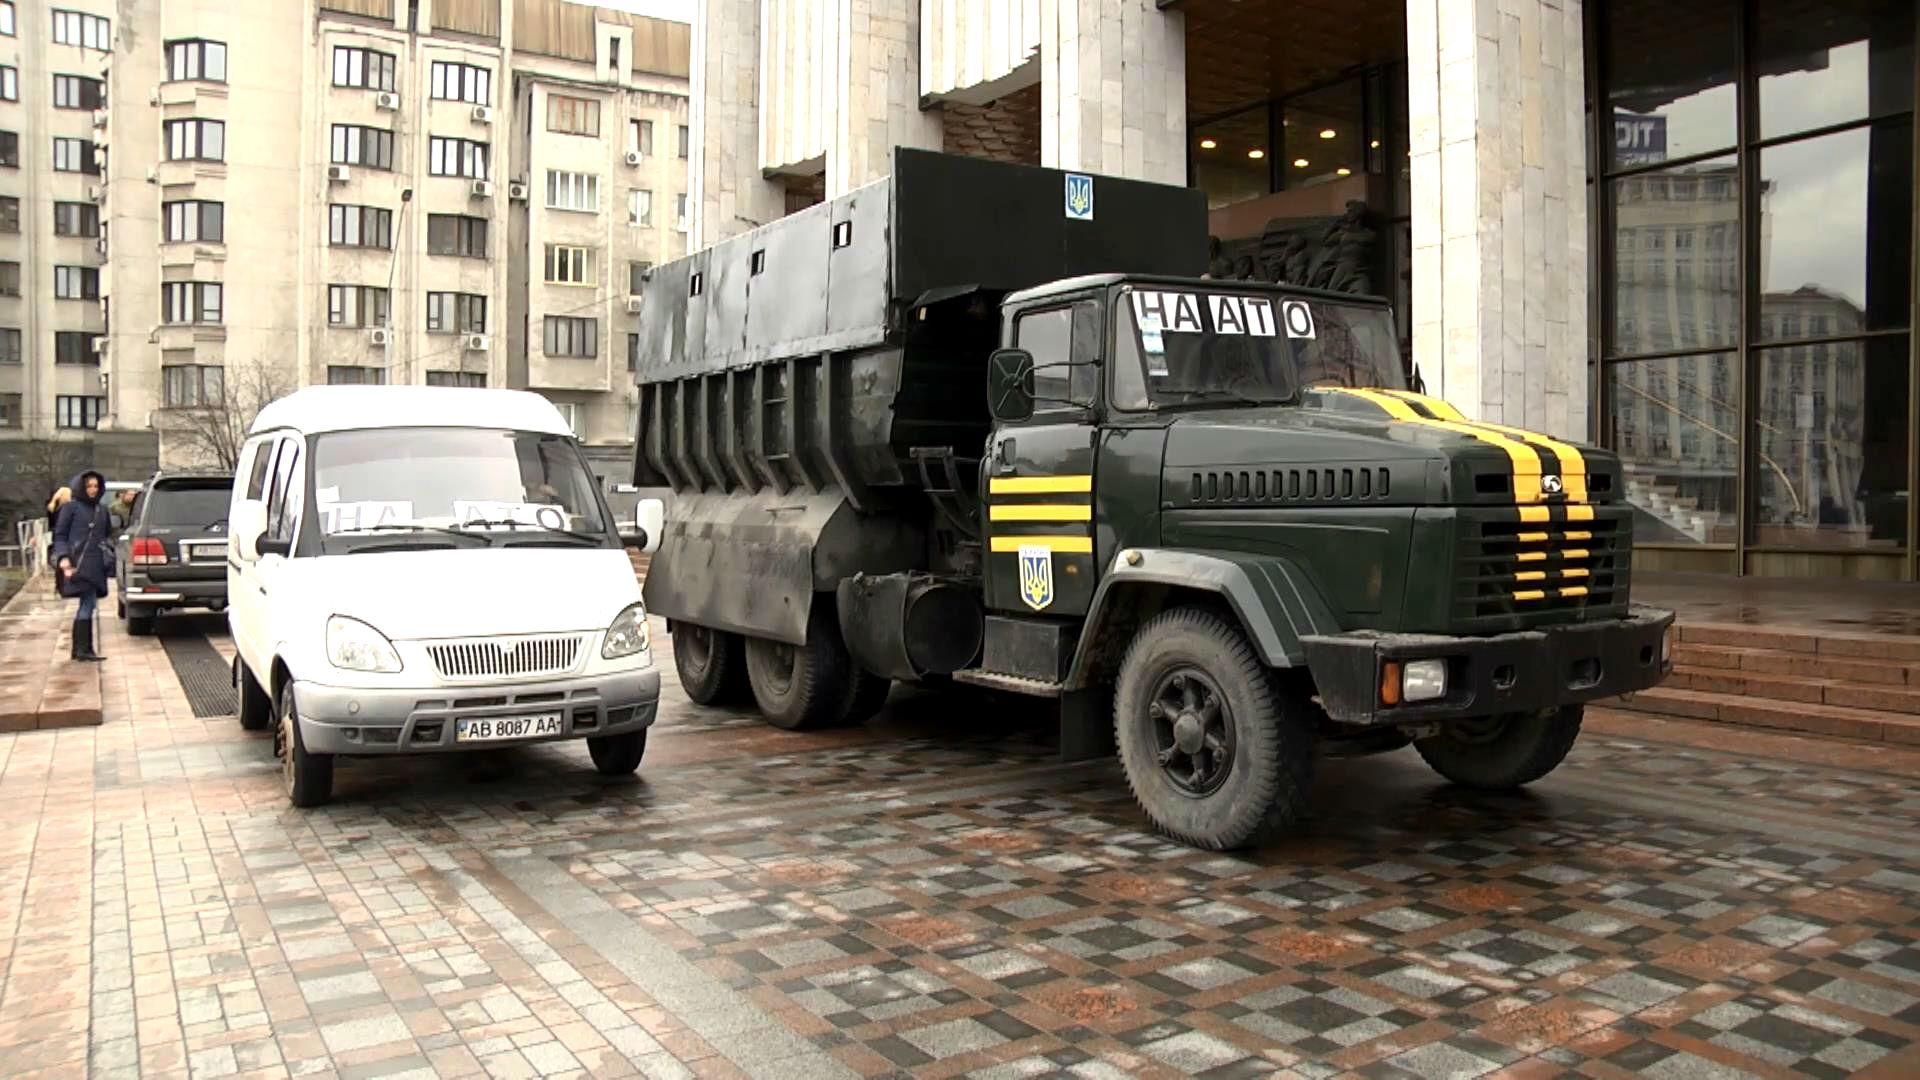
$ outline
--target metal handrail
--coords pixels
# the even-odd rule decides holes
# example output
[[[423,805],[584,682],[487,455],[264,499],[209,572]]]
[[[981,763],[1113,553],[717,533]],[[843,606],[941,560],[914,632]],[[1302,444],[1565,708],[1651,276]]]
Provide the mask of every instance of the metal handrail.
[[[1675,416],[1693,423],[1709,432],[1737,445],[1739,441],[1737,436],[1722,431],[1713,425],[1646,391],[1629,383],[1621,383],[1621,387],[1656,405]],[[1795,514],[1805,513],[1805,509],[1792,482],[1786,473],[1770,456],[1756,448],[1756,452],[1761,461],[1775,472],[1792,500]],[[1762,421],[1758,425],[1779,434],[1779,429]],[[1709,396],[1709,400],[1726,408],[1727,404]]]

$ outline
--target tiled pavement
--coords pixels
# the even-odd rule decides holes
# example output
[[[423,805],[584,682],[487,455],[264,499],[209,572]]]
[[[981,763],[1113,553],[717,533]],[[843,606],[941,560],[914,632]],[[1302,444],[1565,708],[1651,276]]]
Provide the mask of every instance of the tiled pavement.
[[[689,709],[675,686],[639,780],[601,781],[575,747],[339,768],[336,805],[308,814],[285,808],[267,738],[192,716],[157,643],[109,630],[102,728],[0,736],[0,1075],[989,1076],[1765,1076],[1920,1076],[1920,756],[1599,717],[1567,766],[1528,795],[1491,798],[1441,787],[1411,754],[1323,764],[1313,823],[1284,845],[1242,857],[1192,852],[1145,833],[1111,764],[1060,766],[1048,759],[1038,712],[971,696],[897,696],[889,716],[867,730],[804,737],[772,731],[746,715]]]

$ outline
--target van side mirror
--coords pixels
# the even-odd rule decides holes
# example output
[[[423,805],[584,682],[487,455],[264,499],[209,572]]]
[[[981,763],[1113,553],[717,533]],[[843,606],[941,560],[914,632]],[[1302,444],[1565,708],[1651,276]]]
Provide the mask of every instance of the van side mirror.
[[[645,553],[650,554],[658,551],[664,532],[664,500],[656,498],[639,499],[635,514],[635,526],[643,538],[640,548]]]
[[[1010,348],[996,350],[989,356],[988,394],[990,413],[997,422],[1020,422],[1030,418],[1034,410],[1034,358],[1026,350]]]
[[[254,545],[260,555],[277,555],[283,557],[287,557],[291,555],[293,545],[292,541],[284,539],[269,539],[262,532]]]
[[[257,561],[263,553],[259,545],[264,538],[267,517],[264,503],[257,500],[244,500],[235,504],[231,510],[228,528],[230,538],[240,559],[247,562]]]
[[[636,522],[620,533],[620,537],[623,547],[645,551],[649,549],[650,533]]]

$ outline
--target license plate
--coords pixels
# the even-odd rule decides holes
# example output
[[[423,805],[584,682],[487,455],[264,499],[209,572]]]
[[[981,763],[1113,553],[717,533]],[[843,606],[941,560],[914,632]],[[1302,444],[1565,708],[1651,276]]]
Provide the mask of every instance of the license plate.
[[[457,721],[456,742],[482,742],[505,741],[562,734],[562,714],[556,712],[514,717],[462,718]]]

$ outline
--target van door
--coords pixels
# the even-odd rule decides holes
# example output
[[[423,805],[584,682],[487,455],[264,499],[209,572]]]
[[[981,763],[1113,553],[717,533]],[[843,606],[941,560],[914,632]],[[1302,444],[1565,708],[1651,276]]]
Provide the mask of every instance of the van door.
[[[236,649],[251,668],[257,668],[260,661],[255,648],[254,634],[263,611],[257,600],[254,562],[242,555],[240,537],[235,529],[229,528],[228,561],[228,617],[229,629]],[[277,436],[263,436],[254,438],[242,451],[236,472],[236,481],[229,508],[229,522],[236,521],[238,508],[245,502],[263,502],[266,497],[274,455],[279,443]]]
[[[266,496],[267,527],[264,534],[271,540],[293,542],[297,536],[304,489],[302,441],[293,435],[281,438],[274,460]],[[263,554],[253,567],[255,586],[253,599],[260,606],[259,617],[253,621],[257,653],[264,672],[282,635],[274,627],[289,608],[290,597],[281,592],[286,583],[285,566],[288,557],[277,554]]]

